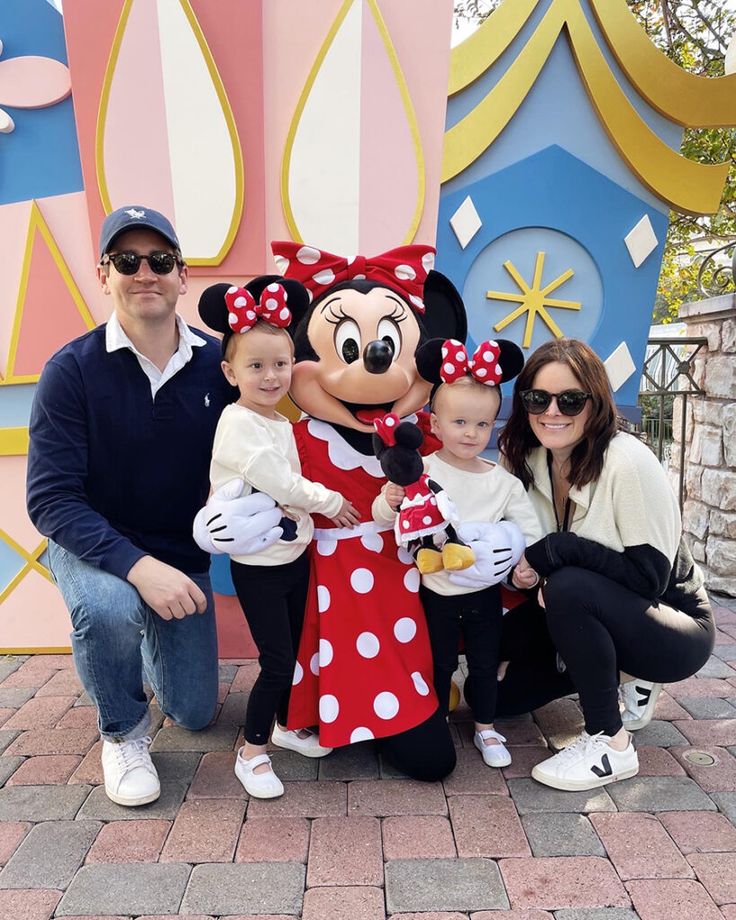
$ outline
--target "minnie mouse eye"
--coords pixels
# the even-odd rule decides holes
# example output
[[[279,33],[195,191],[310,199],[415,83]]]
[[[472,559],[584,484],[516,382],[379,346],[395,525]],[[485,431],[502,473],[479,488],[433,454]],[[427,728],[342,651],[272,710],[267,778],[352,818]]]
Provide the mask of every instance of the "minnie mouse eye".
[[[377,337],[388,344],[392,352],[392,360],[396,360],[400,354],[401,348],[401,334],[398,327],[395,322],[388,318],[384,318],[378,323],[377,333]]]
[[[345,363],[350,364],[358,360],[361,354],[361,337],[360,330],[356,322],[351,319],[346,319],[337,326],[335,333],[335,348],[337,353]]]

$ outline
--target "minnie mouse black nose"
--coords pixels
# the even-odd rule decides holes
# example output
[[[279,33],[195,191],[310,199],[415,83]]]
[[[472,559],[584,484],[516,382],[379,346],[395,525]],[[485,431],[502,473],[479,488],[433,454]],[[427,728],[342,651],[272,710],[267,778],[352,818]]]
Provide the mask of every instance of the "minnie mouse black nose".
[[[391,365],[393,357],[393,348],[384,340],[375,340],[368,343],[364,350],[363,355],[364,366],[369,373],[378,374],[385,373]]]

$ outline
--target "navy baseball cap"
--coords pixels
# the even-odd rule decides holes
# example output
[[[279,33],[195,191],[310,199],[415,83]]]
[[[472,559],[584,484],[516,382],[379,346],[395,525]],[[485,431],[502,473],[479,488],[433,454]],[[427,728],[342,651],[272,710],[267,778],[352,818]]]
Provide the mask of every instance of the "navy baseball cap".
[[[117,209],[108,215],[103,222],[100,234],[100,258],[108,252],[111,244],[116,236],[125,231],[136,228],[146,228],[154,231],[163,237],[176,249],[181,251],[181,247],[175,231],[170,221],[162,214],[155,210],[136,205]]]

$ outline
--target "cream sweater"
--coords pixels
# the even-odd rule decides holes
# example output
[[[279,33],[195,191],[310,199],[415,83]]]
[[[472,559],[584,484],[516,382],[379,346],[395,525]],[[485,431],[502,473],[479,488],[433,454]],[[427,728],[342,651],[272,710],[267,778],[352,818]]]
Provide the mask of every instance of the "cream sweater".
[[[250,556],[232,556],[235,561],[246,564],[271,566],[288,563],[299,557],[312,539],[313,529],[310,511],[331,517],[339,512],[343,499],[342,495],[303,477],[290,420],[277,413],[276,419],[269,419],[241,405],[231,404],[223,410],[215,434],[210,472],[211,485],[215,490],[233,478],[243,478],[246,484],[245,495],[254,488],[272,497],[297,523],[296,538],[292,541],[278,541],[269,548]]]
[[[425,472],[443,488],[456,507],[459,522],[476,522],[495,523],[505,520],[515,523],[523,533],[527,544],[539,540],[543,532],[535,510],[520,481],[500,465],[487,461],[483,461],[487,468],[481,472],[470,472],[458,469],[442,460],[434,453],[424,458]],[[454,595],[473,593],[476,589],[458,586],[451,582],[445,571],[422,576],[422,583],[437,594]],[[373,519],[382,524],[393,524],[396,514],[386,501],[383,490],[373,503]]]
[[[604,575],[652,601],[659,599],[678,609],[688,609],[702,585],[702,577],[681,537],[681,521],[677,500],[656,457],[648,447],[630,434],[617,433],[607,448],[601,473],[597,481],[569,491],[574,505],[569,532],[557,533],[546,450],[540,446],[531,452],[528,460],[534,479],[529,494],[547,536],[527,549],[526,556],[531,565],[544,577],[564,566],[578,566]]]

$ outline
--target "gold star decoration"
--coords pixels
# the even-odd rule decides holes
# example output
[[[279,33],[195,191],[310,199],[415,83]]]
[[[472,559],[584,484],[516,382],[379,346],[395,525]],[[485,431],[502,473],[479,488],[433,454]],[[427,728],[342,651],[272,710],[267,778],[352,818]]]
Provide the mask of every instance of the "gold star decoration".
[[[504,262],[504,267],[519,288],[520,293],[490,291],[486,292],[486,298],[513,302],[521,304],[494,326],[494,331],[500,331],[526,313],[527,315],[523,341],[523,348],[530,348],[536,315],[538,315],[557,338],[562,338],[563,332],[554,321],[546,308],[551,307],[572,310],[580,310],[582,305],[578,302],[549,298],[549,294],[561,286],[574,275],[574,270],[568,269],[545,287],[541,287],[546,252],[537,252],[533,280],[530,286],[522,277],[510,259]]]

